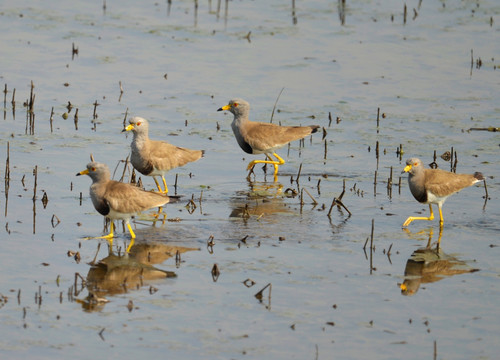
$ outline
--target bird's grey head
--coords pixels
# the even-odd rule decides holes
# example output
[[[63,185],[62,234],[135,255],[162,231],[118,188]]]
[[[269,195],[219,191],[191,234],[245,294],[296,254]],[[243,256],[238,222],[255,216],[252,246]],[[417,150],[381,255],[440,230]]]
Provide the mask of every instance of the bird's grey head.
[[[109,168],[105,164],[94,162],[89,162],[86,169],[76,174],[77,176],[82,175],[87,175],[92,178],[93,183],[101,181],[105,181],[110,179],[110,175]]]
[[[420,159],[416,158],[411,158],[407,160],[406,161],[406,166],[403,171],[403,172],[407,172],[411,174],[413,174],[422,169],[422,164]]]
[[[133,131],[135,135],[136,134],[147,133],[149,125],[147,120],[143,118],[139,117],[134,117],[130,119],[129,120],[129,125],[123,130],[126,131]]]
[[[243,115],[248,115],[250,108],[250,106],[248,102],[244,100],[239,98],[236,98],[229,101],[228,105],[222,107],[217,110],[219,111],[226,110],[231,112],[232,113],[236,116]]]

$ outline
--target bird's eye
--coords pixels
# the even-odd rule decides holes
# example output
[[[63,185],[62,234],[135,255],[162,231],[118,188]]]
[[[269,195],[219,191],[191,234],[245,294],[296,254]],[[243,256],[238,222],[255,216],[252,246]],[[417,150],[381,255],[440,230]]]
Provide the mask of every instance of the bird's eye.
[[[416,161],[413,165],[413,166],[417,166],[418,164]]]
[[[96,169],[97,168],[93,167],[92,166],[91,171],[95,171]]]
[[[139,126],[141,125],[141,122],[137,122],[136,125]]]
[[[239,104],[237,103],[233,103],[233,107],[238,107]]]

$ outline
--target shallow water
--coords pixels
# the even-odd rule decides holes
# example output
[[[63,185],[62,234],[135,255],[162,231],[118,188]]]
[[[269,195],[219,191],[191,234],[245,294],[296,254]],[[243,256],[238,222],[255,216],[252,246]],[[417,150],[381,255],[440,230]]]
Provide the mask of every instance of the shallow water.
[[[407,2],[408,16],[404,25],[401,1],[347,2],[345,26],[340,25],[338,2],[296,2],[295,21],[290,2],[229,2],[226,17],[224,1],[217,15],[217,2],[200,2],[196,12],[192,1],[156,2],[131,2],[99,4],[55,1],[4,1],[0,9],[1,79],[7,87],[0,138],[0,161],[5,164],[9,147],[10,186],[1,186],[2,236],[0,295],[0,355],[7,358],[97,358],[170,355],[174,358],[316,358],[371,359],[432,358],[494,359],[500,348],[498,342],[499,214],[499,137],[496,132],[466,130],[499,126],[499,5],[494,1],[456,2]],[[74,176],[86,166],[91,153],[121,177],[131,138],[122,133],[124,118],[136,115],[150,119],[153,138],[207,151],[204,159],[168,174],[169,190],[183,196],[180,202],[166,206],[169,221],[153,223],[148,213],[137,217],[134,227],[138,237],[130,255],[116,259],[122,276],[101,296],[109,302],[88,305],[92,264],[121,254],[130,237],[120,227],[110,256],[107,243],[83,238],[103,234],[105,225],[88,197],[90,179]],[[413,296],[403,296],[398,285],[404,282],[406,264],[439,238],[438,222],[413,222],[406,232],[400,226],[409,215],[428,213],[428,206],[419,204],[411,197],[405,175],[400,175],[406,157],[417,156],[429,165],[435,149],[440,168],[451,169],[439,156],[453,147],[458,156],[457,172],[481,171],[487,178],[489,199],[485,202],[483,185],[473,186],[446,200],[440,254],[430,253],[425,276],[408,276],[419,284]],[[254,158],[239,150],[230,127],[232,115],[215,111],[236,96],[250,101],[253,120],[268,121],[277,100],[273,122],[285,124],[320,124],[326,131],[325,141],[319,133],[278,152],[285,160],[277,184],[258,167],[250,182],[246,180],[246,164]],[[130,273],[149,266],[177,274],[172,278],[135,280]],[[28,131],[26,102],[34,82],[34,131]],[[342,192],[344,179],[346,188],[342,201],[352,214],[331,204]],[[141,177],[147,190],[154,186],[152,179]],[[392,193],[386,189],[392,167]],[[5,180],[8,167],[1,166],[0,175]],[[33,168],[37,168],[35,201]],[[374,220],[373,250],[369,245]],[[45,192],[48,199],[45,209],[41,200]],[[15,89],[15,109],[10,103]],[[192,198],[196,207],[185,207]],[[396,154],[401,144],[405,155]],[[254,296],[265,288],[260,300]],[[72,43],[79,51],[72,55]]]

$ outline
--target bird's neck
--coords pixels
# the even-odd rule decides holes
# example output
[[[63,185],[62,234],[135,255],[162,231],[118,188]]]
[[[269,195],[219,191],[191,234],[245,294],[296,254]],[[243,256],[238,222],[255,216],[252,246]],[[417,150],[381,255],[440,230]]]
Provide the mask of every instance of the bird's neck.
[[[240,125],[246,123],[250,121],[248,117],[248,114],[242,113],[244,114],[239,114],[234,116],[233,123],[235,125]]]
[[[137,149],[141,149],[145,147],[149,140],[148,133],[144,132],[140,133],[134,133],[133,141],[132,143],[132,147],[136,147]]]

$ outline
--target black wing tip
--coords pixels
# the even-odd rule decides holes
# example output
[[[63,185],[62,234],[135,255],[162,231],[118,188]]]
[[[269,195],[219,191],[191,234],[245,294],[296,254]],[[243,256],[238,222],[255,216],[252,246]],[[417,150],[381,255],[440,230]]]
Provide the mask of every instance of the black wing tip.
[[[311,131],[311,133],[315,133],[319,131],[318,130],[320,129],[320,126],[318,125],[310,125]]]

